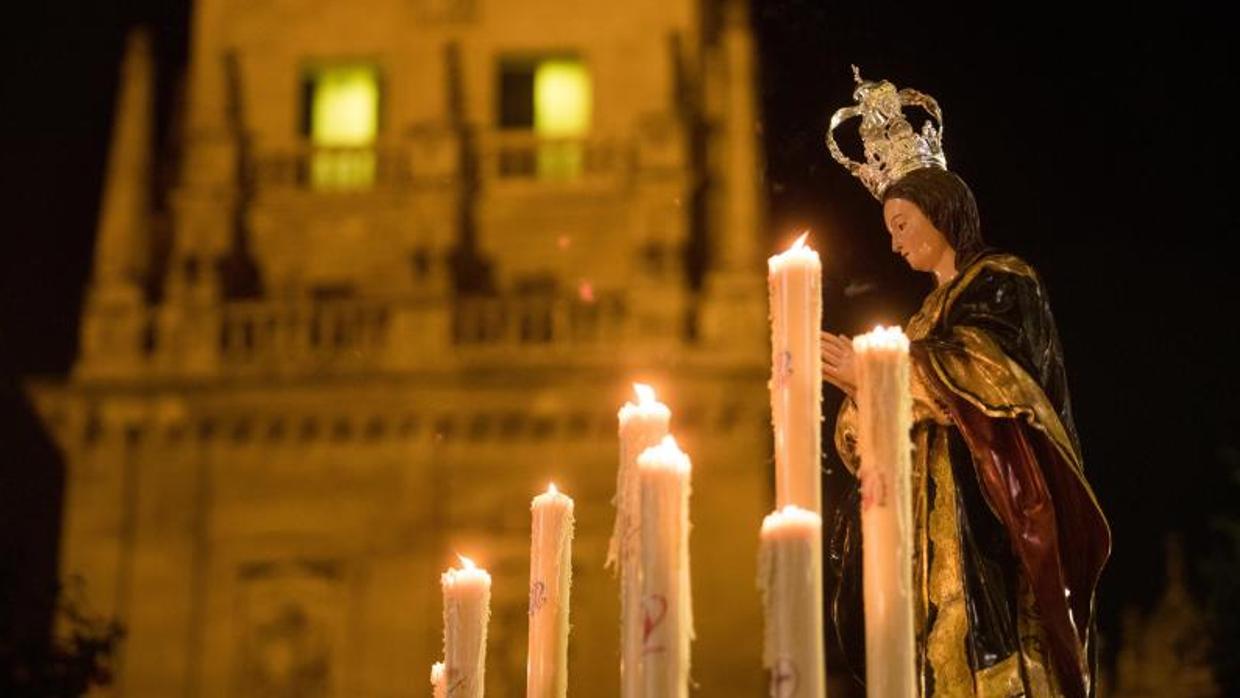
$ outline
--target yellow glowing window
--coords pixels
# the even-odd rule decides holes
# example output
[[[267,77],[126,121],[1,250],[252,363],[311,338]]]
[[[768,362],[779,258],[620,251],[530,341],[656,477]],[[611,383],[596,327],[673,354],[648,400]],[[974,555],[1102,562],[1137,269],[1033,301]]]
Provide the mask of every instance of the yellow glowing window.
[[[545,179],[572,179],[581,174],[585,165],[584,137],[589,133],[592,107],[592,88],[589,72],[580,60],[574,58],[558,57],[531,60],[522,58],[504,61],[501,65],[499,105],[500,128],[511,130],[531,130],[538,144],[533,148],[514,145],[501,154],[501,174],[505,176],[535,176]]]
[[[589,127],[591,104],[591,87],[588,73],[578,60],[549,60],[538,64],[534,77],[534,94],[535,106],[534,113],[535,129],[539,134],[551,136],[583,136]]]
[[[585,135],[589,129],[591,102],[591,87],[588,73],[580,61],[557,59],[538,63],[534,77],[534,125],[537,135],[551,139],[567,139],[562,141],[541,144],[538,154],[538,173],[541,178],[558,179],[573,178],[581,173],[584,163],[583,143],[576,139]]]
[[[379,123],[379,82],[377,69],[370,64],[347,64],[318,68],[310,74],[308,82],[308,134],[313,151],[310,172],[311,185],[319,189],[353,189],[370,187],[374,183],[376,166],[374,147]]]

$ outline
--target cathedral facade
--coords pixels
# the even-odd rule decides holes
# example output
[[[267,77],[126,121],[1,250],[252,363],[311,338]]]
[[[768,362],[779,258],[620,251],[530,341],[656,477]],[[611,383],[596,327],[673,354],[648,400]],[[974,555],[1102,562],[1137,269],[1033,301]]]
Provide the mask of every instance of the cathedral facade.
[[[691,0],[588,4],[533,0],[198,0],[183,94],[157,149],[150,39],[135,32],[124,57],[92,274],[83,305],[79,354],[70,376],[31,384],[33,399],[64,454],[67,469],[61,576],[81,577],[91,609],[119,618],[126,630],[109,696],[395,697],[429,694],[428,669],[442,654],[439,574],[464,553],[489,569],[495,582],[487,666],[488,694],[518,696],[524,687],[530,499],[553,481],[577,501],[569,694],[606,697],[618,693],[618,582],[605,568],[618,454],[616,413],[635,381],[651,383],[673,410],[672,430],[694,461],[691,552],[697,625],[693,677],[702,695],[758,695],[763,689],[760,604],[754,581],[758,528],[772,501],[763,215],[752,37],[743,3]]]

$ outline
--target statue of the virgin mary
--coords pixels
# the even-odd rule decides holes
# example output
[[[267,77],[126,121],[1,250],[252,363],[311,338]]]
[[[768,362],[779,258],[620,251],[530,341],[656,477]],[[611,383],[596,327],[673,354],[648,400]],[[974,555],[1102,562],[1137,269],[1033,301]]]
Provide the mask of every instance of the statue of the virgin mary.
[[[937,284],[904,329],[910,339],[915,411],[913,433],[914,570],[918,657],[922,696],[1093,696],[1096,680],[1095,589],[1110,548],[1109,526],[1086,479],[1070,405],[1063,356],[1046,289],[1035,270],[1020,258],[985,246],[974,196],[963,180],[947,169],[942,147],[942,115],[936,102],[927,95],[884,82],[863,81],[857,74],[856,105],[836,112],[827,135],[828,149],[878,198],[893,248],[915,270],[932,274]],[[857,472],[855,378],[850,340],[823,333],[823,379],[847,393],[835,425],[835,445],[844,463]],[[841,577],[835,608],[836,623],[846,625],[850,594],[860,593],[859,511],[854,502],[841,508],[829,553]],[[832,137],[837,125],[859,116],[865,163],[846,158]],[[906,106],[921,106],[936,122],[914,131],[903,113]]]

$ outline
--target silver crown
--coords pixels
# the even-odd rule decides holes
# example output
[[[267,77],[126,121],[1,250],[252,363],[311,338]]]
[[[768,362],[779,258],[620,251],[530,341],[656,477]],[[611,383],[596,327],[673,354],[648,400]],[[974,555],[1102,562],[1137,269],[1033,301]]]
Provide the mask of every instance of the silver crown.
[[[937,102],[929,96],[909,88],[898,90],[888,81],[862,81],[858,67],[852,66],[857,86],[853,95],[857,105],[840,109],[833,114],[826,136],[827,147],[834,159],[859,178],[875,197],[880,199],[888,186],[912,171],[928,167],[946,168],[946,160],[942,147],[943,119]],[[832,132],[843,122],[856,116],[861,116],[860,134],[864,149],[865,163],[854,161],[845,156],[836,143]],[[920,106],[938,123],[937,127],[929,121],[924,122],[920,133],[916,132],[902,113],[905,106]]]

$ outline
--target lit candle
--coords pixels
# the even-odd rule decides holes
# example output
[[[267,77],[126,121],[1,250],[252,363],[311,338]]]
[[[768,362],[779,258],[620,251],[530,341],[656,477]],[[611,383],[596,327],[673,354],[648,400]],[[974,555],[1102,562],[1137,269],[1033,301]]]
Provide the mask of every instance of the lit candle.
[[[763,662],[769,673],[770,695],[780,698],[825,698],[825,654],[823,638],[823,602],[820,583],[822,570],[821,517],[816,513],[794,506],[788,506],[767,516],[762,523],[758,581],[763,597],[765,616],[765,640]]]
[[[899,328],[880,328],[852,340],[856,358],[860,466],[863,572],[868,696],[916,696],[912,575],[911,440],[912,404],[909,379],[909,341]]]
[[[825,671],[822,636],[821,442],[822,402],[821,328],[822,322],[821,265],[818,253],[805,244],[808,230],[787,250],[768,259],[768,283],[771,329],[772,369],[769,387],[774,431],[776,512],[763,523],[759,584],[764,585],[767,631],[764,661],[770,673],[772,696],[821,696],[825,690]],[[816,522],[816,533],[809,532],[809,516]]]
[[[430,682],[432,686],[432,694],[433,698],[446,698],[445,668],[443,662],[437,662],[432,665],[430,677]]]
[[[546,493],[535,496],[531,506],[532,513],[527,678],[527,698],[565,698],[567,690],[567,658],[574,501],[551,484]]]
[[[770,390],[774,431],[776,479],[776,509],[793,505],[821,514],[821,459],[822,385],[820,328],[822,323],[821,265],[818,253],[805,245],[808,230],[786,251],[768,259],[768,278],[772,350],[772,372]]]
[[[486,640],[490,609],[491,577],[487,571],[478,567],[468,558],[459,555],[463,568],[450,568],[441,577],[444,607],[444,679],[447,695],[451,698],[482,698],[484,691]]]
[[[646,450],[638,458],[641,499],[641,581],[643,618],[642,695],[654,698],[687,698],[690,661],[690,643],[694,635],[692,613],[688,540],[689,528],[690,460],[670,435],[660,443]]]
[[[642,698],[641,670],[644,620],[639,572],[641,561],[641,498],[637,459],[647,448],[659,444],[668,433],[671,412],[667,406],[657,400],[653,388],[642,384],[633,384],[639,402],[626,402],[618,413],[620,452],[615,501],[616,511],[615,525],[609,548],[607,566],[619,567],[621,594],[621,698]]]

